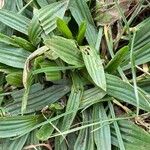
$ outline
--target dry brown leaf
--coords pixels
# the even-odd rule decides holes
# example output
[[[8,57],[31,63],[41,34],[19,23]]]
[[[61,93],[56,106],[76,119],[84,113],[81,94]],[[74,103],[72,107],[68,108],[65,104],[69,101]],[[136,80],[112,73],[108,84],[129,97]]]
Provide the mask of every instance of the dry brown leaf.
[[[105,10],[102,8],[100,8],[97,12],[95,19],[96,20],[98,25],[105,26],[103,25],[108,25],[112,24],[118,20],[121,19],[121,16],[118,10],[116,5],[113,5],[113,6]],[[129,9],[131,2],[130,0],[122,0],[119,4],[120,7],[123,13],[127,12]]]

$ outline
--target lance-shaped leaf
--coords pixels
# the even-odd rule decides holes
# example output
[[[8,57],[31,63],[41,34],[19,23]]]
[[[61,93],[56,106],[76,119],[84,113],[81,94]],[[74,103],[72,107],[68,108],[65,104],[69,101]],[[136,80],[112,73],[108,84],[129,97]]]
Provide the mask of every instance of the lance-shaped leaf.
[[[70,110],[74,110],[74,112],[68,115],[67,115],[64,117],[61,129],[61,131],[63,130],[65,131],[69,129],[74,119],[79,107],[80,102],[82,98],[83,92],[83,88],[82,81],[80,79],[77,75],[78,74],[73,73],[75,74],[72,74],[72,76],[73,84],[71,89],[71,93],[67,102],[66,111],[67,112],[72,111]],[[62,142],[62,138],[61,137],[60,142]]]
[[[47,39],[45,42],[46,46],[50,48],[52,50],[64,61],[69,64],[71,64],[77,66],[83,66],[83,62],[81,53],[77,47],[74,40],[66,39],[62,37],[56,36],[50,39]]]
[[[35,47],[28,41],[20,37],[14,36],[13,35],[14,42],[20,47],[25,49],[25,50],[33,52],[35,49],[36,51],[36,47]]]
[[[125,150],[131,150],[135,149],[140,150],[144,150],[149,149],[150,145],[150,134],[148,133],[143,129],[136,125],[132,122],[128,120],[120,120],[122,121],[118,121],[119,128],[122,136],[123,141],[125,146]],[[119,147],[118,140],[117,142],[117,137],[114,126],[113,125],[112,123],[111,126],[112,140],[112,144],[118,147]]]
[[[0,42],[10,45],[14,45],[12,46],[18,47],[18,45],[14,42],[13,38],[10,37],[4,34],[0,33]]]
[[[41,25],[43,30],[44,30],[46,34],[48,34],[52,31],[57,27],[56,22],[57,18],[60,17],[58,18],[63,18],[64,15],[68,5],[68,1],[58,1],[60,2],[56,2],[46,6],[39,10],[39,17],[40,25]]]
[[[85,21],[81,23],[79,27],[78,33],[76,39],[79,45],[81,45],[83,41],[86,31],[86,21]]]
[[[0,44],[0,62],[9,66],[16,68],[23,68],[24,66],[24,64],[27,58],[30,54],[30,52],[23,50],[25,49],[19,48],[18,48],[11,46],[3,44]]]
[[[41,110],[43,108],[50,104],[54,103],[70,91],[70,88],[67,86],[59,85],[55,85],[46,89],[43,90],[43,88],[40,84],[36,84],[32,86],[31,85],[31,89],[28,97],[28,101],[26,109],[27,110],[23,113],[30,113]],[[20,111],[22,98],[24,91],[25,90],[21,90],[19,91],[13,92],[12,95],[14,99],[14,102],[9,104],[5,106],[6,111],[13,115],[22,113]]]
[[[147,44],[133,52],[135,60],[135,65],[140,65],[145,63],[150,62],[150,52],[149,54],[150,48],[150,43],[147,43]],[[131,66],[129,55],[129,52],[128,55],[125,57],[125,61],[123,61],[121,67],[122,65],[123,70],[126,70],[130,68]]]
[[[82,99],[80,103],[80,107],[83,108],[89,107],[90,106],[97,102],[101,101],[105,101],[106,100],[102,99],[106,94],[106,92],[97,87],[93,87],[95,88],[91,88],[89,89],[84,91]]]
[[[73,39],[73,37],[72,33],[67,25],[65,21],[59,18],[57,20],[57,26],[58,30],[62,33],[63,36],[69,39]]]
[[[95,125],[94,128],[95,129],[94,133],[94,137],[95,143],[97,147],[97,150],[111,150],[111,138],[110,127],[108,123],[106,122],[104,123],[99,124],[101,125]],[[96,104],[98,105],[94,105],[93,110],[93,114],[94,120],[95,120],[99,121],[98,120],[102,121],[104,120],[108,120],[107,113],[106,115],[106,110],[104,109],[103,104]]]
[[[40,41],[41,39],[41,37],[40,37],[43,31],[41,25],[40,27],[40,23],[38,19],[38,14],[39,16],[38,12],[35,12],[35,13],[30,23],[28,28],[28,32],[29,38],[32,44],[36,46]]]
[[[115,55],[114,58],[112,58],[108,64],[107,63],[106,70],[107,72],[112,73],[116,71],[116,70],[119,66],[123,60],[126,55],[127,55],[129,48],[128,46],[126,46],[122,47]]]
[[[137,31],[135,39],[134,49],[136,50],[142,47],[148,43],[150,42],[150,25],[149,27],[150,21],[150,17],[146,19],[145,19],[135,27]]]
[[[124,81],[123,81],[119,78],[115,76],[107,74],[106,73],[107,89],[107,94],[116,98],[123,101],[133,105],[136,106],[137,106],[136,98],[135,97],[134,90],[133,86],[132,86]],[[150,99],[144,95],[139,91],[138,90],[139,100],[139,105],[141,109],[148,111],[150,111]]]
[[[40,69],[38,69],[33,71],[33,74],[43,73],[44,71],[44,73],[53,72],[62,71],[74,69],[78,69],[81,67],[77,66],[54,66],[56,67],[52,66],[50,67],[44,67]]]
[[[12,11],[9,11],[4,9],[0,9],[0,22],[2,22],[8,26],[16,30],[25,34],[29,33],[26,31],[28,31],[28,27],[30,20],[24,16],[23,16]]]
[[[77,150],[94,150],[95,145],[94,140],[93,133],[91,131],[93,130],[93,126],[83,129],[80,130],[78,137],[74,145],[74,149]],[[83,120],[82,125],[86,125],[87,123],[88,122],[92,120],[91,111],[89,110],[85,110],[87,111],[83,111],[82,116]]]
[[[7,117],[0,117],[0,127],[1,125],[0,132],[0,138],[6,138],[11,137],[18,136],[24,133],[30,132],[34,126],[42,122],[43,121],[43,117],[34,115],[35,116],[23,116]]]
[[[102,63],[102,61],[99,56],[96,52],[96,51],[93,47],[87,46],[83,46],[85,47],[81,47],[82,54],[86,68],[90,76],[96,85],[105,91],[106,91],[106,81],[104,69]]]
[[[36,135],[39,140],[44,141],[48,140],[55,129],[55,128],[53,127],[57,125],[59,120],[54,121],[52,124],[54,125],[52,125],[49,123],[48,123],[44,125],[37,131]]]
[[[122,80],[118,77],[113,75],[107,74],[106,75],[107,91],[106,93],[111,96],[117,99],[127,103],[131,104],[135,106],[137,106],[137,102],[136,100],[133,86],[126,82]],[[139,98],[140,108],[147,111],[150,111],[150,99],[139,90],[138,93],[139,94]],[[82,72],[84,76],[85,77],[92,82],[92,79],[88,76],[86,71]],[[93,97],[93,102],[95,98],[95,102],[97,102],[95,97],[94,99]],[[85,102],[86,104],[86,100],[85,98]],[[103,100],[104,99],[100,100],[103,101]],[[97,88],[99,87],[94,87]],[[84,106],[84,101],[83,104]],[[107,100],[108,102],[108,99]]]

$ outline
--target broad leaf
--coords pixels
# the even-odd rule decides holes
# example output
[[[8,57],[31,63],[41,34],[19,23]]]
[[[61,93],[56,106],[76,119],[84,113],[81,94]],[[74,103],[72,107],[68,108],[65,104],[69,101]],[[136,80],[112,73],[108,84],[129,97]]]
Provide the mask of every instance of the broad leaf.
[[[118,121],[119,126],[123,140],[125,145],[125,149],[127,150],[131,150],[135,149],[140,150],[144,150],[149,149],[150,145],[149,140],[150,142],[150,134],[145,131],[141,128],[133,123],[133,122],[126,120],[121,120],[123,121]],[[115,129],[114,131],[114,127],[113,125],[111,126],[112,132],[112,144],[118,147],[119,146],[118,143],[116,136]]]
[[[135,106],[137,106],[136,98],[135,97],[134,90],[133,86],[132,86],[124,81],[123,81],[119,78],[115,76],[107,74],[106,76],[107,86],[107,94],[125,102],[126,102]],[[141,109],[148,111],[150,111],[150,99],[144,95],[140,91],[138,92],[139,98],[139,105]]]
[[[4,44],[0,44],[0,62],[9,66],[16,68],[23,68],[24,66],[24,64],[26,59],[30,54],[30,52],[28,52],[21,48],[18,48],[10,46]]]
[[[69,64],[71,64],[77,66],[83,66],[83,62],[82,58],[81,53],[77,47],[75,43],[75,41],[68,39],[63,38],[63,37],[56,36],[52,38],[45,41],[46,46],[50,48],[52,50],[64,61]]]
[[[34,126],[38,124],[43,120],[41,116],[37,116],[35,115],[33,116],[23,116],[7,117],[0,117],[0,127],[1,125],[0,132],[0,138],[4,138],[18,136],[26,132],[30,132]]]
[[[27,34],[28,27],[30,20],[27,18],[19,14],[12,12],[14,11],[9,11],[4,9],[0,9],[0,22],[2,22],[8,26],[16,30],[25,34]]]
[[[28,97],[28,101],[26,111],[23,113],[30,113],[41,110],[43,108],[55,102],[65,95],[65,94],[69,92],[70,88],[67,86],[55,85],[53,86],[43,90],[43,87],[42,89],[41,85],[35,85],[31,87],[31,90]],[[14,101],[14,102],[10,104],[5,107],[8,112],[13,115],[16,114],[20,114],[21,104],[23,93],[25,91],[21,90],[13,93]]]

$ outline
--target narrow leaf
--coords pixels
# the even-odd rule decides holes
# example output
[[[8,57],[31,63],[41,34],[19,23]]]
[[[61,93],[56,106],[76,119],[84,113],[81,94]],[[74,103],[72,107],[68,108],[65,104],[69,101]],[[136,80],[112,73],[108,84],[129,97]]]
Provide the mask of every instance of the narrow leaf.
[[[117,52],[113,58],[114,59],[111,59],[109,63],[108,63],[106,67],[106,71],[109,73],[111,73],[115,72],[123,60],[124,58],[127,54],[129,50],[129,47],[127,46],[122,47],[120,50],[117,51]]]
[[[96,130],[92,131],[94,132],[94,137],[95,143],[97,147],[97,150],[111,150],[111,138],[110,127],[108,123],[106,122],[104,123],[99,124],[101,125],[95,125],[94,128]],[[102,121],[104,120],[108,120],[107,113],[106,115],[106,110],[104,108],[102,104],[98,104],[100,105],[94,105],[93,112],[93,114],[94,120],[98,120]]]
[[[106,82],[104,70],[101,59],[100,58],[96,52],[97,51],[93,48],[89,46],[83,46],[85,47],[81,47],[82,53],[82,54],[86,68],[89,74],[93,80],[95,84],[101,88],[105,91],[106,91]]]
[[[84,23],[83,21],[79,27],[79,30],[76,38],[79,45],[81,45],[83,41],[86,31],[86,22],[84,20]]]
[[[73,36],[65,21],[59,18],[57,20],[57,27],[60,32],[61,32],[63,36],[69,39],[73,39]]]

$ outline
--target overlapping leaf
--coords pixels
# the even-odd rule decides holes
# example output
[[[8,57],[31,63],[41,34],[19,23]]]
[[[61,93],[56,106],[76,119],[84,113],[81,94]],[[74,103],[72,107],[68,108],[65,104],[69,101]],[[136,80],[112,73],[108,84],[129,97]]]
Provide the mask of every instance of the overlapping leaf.
[[[107,86],[107,91],[108,95],[113,96],[113,97],[121,100],[128,103],[133,105],[136,106],[137,106],[137,104],[135,96],[133,87],[127,83],[123,81],[117,77],[112,75],[107,74],[106,76]],[[144,95],[139,91],[139,104],[141,109],[148,111],[150,111],[150,99]]]
[[[57,25],[56,24],[57,17],[62,18],[63,18],[63,17],[68,5],[68,1],[59,1],[61,2],[56,2],[48,5],[42,8],[39,12],[39,17],[40,25],[41,25],[43,30],[44,30],[46,34],[48,34],[55,29]]]
[[[99,125],[94,126],[95,131],[94,132],[94,140],[97,147],[97,150],[111,150],[111,138],[110,125],[106,122],[107,123],[102,123]],[[97,105],[99,104],[95,105],[94,104],[93,110],[93,114],[94,120],[95,120],[99,121],[98,120],[102,121],[104,120],[108,120],[108,118],[105,110],[102,104]]]
[[[56,36],[52,38],[45,41],[46,46],[53,50],[62,60],[69,64],[71,64],[77,66],[83,66],[83,62],[82,58],[81,53],[77,47],[75,43],[75,41],[68,39],[63,38],[63,37]]]
[[[87,5],[85,0],[73,0],[75,1],[70,1],[69,10],[70,8],[71,13],[75,19],[79,26],[84,20],[87,22],[87,26],[86,37],[88,41],[89,44],[93,46],[95,46],[97,38],[97,31],[89,9]]]
[[[141,128],[136,125],[132,122],[127,120],[121,120],[123,121],[118,121],[119,126],[123,140],[125,145],[125,149],[128,150],[138,149],[141,150],[149,149],[150,145],[149,141],[150,139],[150,134],[145,131]],[[116,133],[115,133],[113,125],[111,126],[112,132],[112,141],[113,145],[117,146],[118,148],[118,142],[116,137]]]
[[[4,44],[0,44],[0,62],[9,66],[16,68],[23,68],[24,66],[25,61],[26,59],[30,54],[30,52],[23,50],[25,49],[19,48],[18,48],[10,46]]]
[[[22,33],[26,34],[28,33],[27,30],[28,32],[28,27],[30,20],[24,16],[23,16],[12,11],[9,11],[4,9],[0,9],[0,22],[2,22],[8,26]]]
[[[32,85],[28,98],[27,108],[25,112],[26,113],[31,113],[40,110],[50,104],[55,102],[65,95],[65,94],[69,92],[70,88],[67,86],[55,85],[46,89],[43,90],[43,87],[41,85],[37,84],[33,86]],[[21,103],[23,94],[24,91],[22,90],[18,91],[15,92],[11,94],[14,98],[14,102],[10,104],[5,107],[8,112],[13,115],[20,114]]]
[[[30,131],[34,126],[38,124],[43,120],[42,117],[38,116],[17,116],[13,117],[0,117],[0,127],[1,125],[0,132],[0,138],[4,138],[18,136],[21,134],[25,133],[26,132],[30,132]]]
[[[89,74],[93,80],[95,84],[105,91],[106,91],[106,82],[104,70],[102,63],[102,61],[98,55],[97,54],[95,49],[91,47],[87,46],[81,48],[82,54],[86,68]]]

